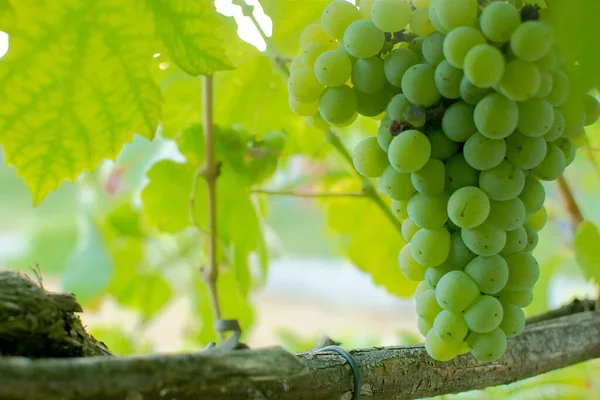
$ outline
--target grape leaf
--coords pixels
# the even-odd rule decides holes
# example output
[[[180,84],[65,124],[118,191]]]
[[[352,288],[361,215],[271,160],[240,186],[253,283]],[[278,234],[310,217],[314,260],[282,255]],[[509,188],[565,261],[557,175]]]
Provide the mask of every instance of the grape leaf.
[[[600,233],[596,225],[589,221],[585,221],[580,224],[577,230],[574,240],[574,249],[576,259],[584,275],[588,279],[592,279],[596,282],[600,282],[600,254],[597,249],[600,245]]]

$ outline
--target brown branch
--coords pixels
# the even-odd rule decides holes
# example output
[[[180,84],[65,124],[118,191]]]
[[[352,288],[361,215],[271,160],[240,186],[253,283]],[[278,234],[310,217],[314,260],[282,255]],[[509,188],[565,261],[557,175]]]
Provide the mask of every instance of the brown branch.
[[[572,224],[573,229],[576,230],[581,223],[584,219],[580,209],[566,180],[564,176],[560,176],[557,181],[559,188],[560,193],[565,205]]]

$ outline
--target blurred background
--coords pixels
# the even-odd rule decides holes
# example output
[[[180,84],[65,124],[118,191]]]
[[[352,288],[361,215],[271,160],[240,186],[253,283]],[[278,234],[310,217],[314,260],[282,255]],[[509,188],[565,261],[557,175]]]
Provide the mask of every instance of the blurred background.
[[[94,173],[87,173],[74,183],[65,183],[34,208],[28,190],[13,169],[0,162],[0,267],[31,273],[39,265],[47,290],[74,292],[84,307],[83,320],[90,332],[106,343],[117,354],[182,351],[204,347],[213,336],[205,286],[199,280],[198,266],[204,261],[204,239],[199,231],[189,228],[180,229],[168,215],[158,224],[149,209],[186,207],[187,200],[171,203],[169,198],[150,194],[173,189],[178,186],[161,187],[160,180],[152,187],[153,167],[167,161],[185,163],[178,129],[169,126],[152,142],[138,137],[124,148],[117,161],[105,161]],[[311,198],[255,193],[248,196],[257,214],[239,219],[233,228],[242,234],[261,235],[257,249],[264,244],[264,254],[249,251],[248,273],[251,278],[245,290],[239,290],[224,251],[221,299],[227,318],[241,318],[246,342],[252,347],[281,345],[292,351],[308,350],[326,333],[347,348],[416,343],[423,341],[416,327],[413,293],[415,284],[402,279],[395,258],[404,243],[380,214],[363,198]],[[284,150],[276,155],[277,169],[252,187],[271,191],[317,192],[360,189],[340,157],[333,153],[319,132],[297,118],[280,130],[287,140]],[[535,252],[543,271],[527,315],[537,314],[577,298],[596,297],[596,287],[584,278],[572,254],[572,224],[554,182],[546,185],[549,222],[540,234],[540,244]],[[236,52],[242,73],[216,82],[216,102],[232,101],[231,93],[248,87],[265,74],[269,77],[253,90],[267,90],[269,95],[259,99],[267,104],[287,103],[280,90],[285,90],[285,78],[276,72],[267,57],[272,55],[250,19],[229,0],[215,1],[229,27],[235,19],[237,32],[248,46]],[[444,398],[600,399],[599,362],[590,362],[511,385]],[[589,141],[565,175],[586,219],[600,224],[600,167],[596,159],[600,146],[598,126],[588,128]],[[254,16],[281,51],[295,55],[300,30],[317,17],[325,2],[309,2],[296,16],[295,23],[276,24],[291,17],[293,10],[276,1],[248,2],[255,5]],[[189,110],[198,101],[197,80],[182,77],[168,62],[157,55],[156,74],[166,92],[166,102],[182,127],[199,121],[200,110]],[[266,106],[264,112],[247,116],[217,114],[216,121],[233,127],[244,126],[262,137],[273,130],[269,122],[274,111]],[[343,138],[349,148],[364,136],[376,134],[377,122],[359,120],[353,127],[343,129]],[[7,35],[0,35],[0,56],[9,51]],[[261,229],[246,229],[257,217]],[[194,90],[178,88],[187,82]],[[268,260],[263,266],[252,257]],[[249,100],[238,94],[237,103]],[[289,112],[280,118],[293,118]],[[247,121],[259,121],[255,127]],[[277,36],[278,26],[284,34]]]

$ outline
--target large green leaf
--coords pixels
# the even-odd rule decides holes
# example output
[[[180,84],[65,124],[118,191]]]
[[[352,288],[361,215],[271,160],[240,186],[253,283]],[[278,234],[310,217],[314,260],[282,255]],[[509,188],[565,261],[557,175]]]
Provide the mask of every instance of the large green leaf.
[[[584,221],[578,228],[574,241],[574,247],[576,259],[584,275],[588,279],[592,279],[596,282],[600,282],[600,253],[598,249],[600,245],[600,233],[596,225],[589,221]]]
[[[207,75],[218,70],[227,70],[233,68],[226,57],[219,33],[220,22],[215,10],[214,2],[209,0],[149,0],[148,3],[155,14],[157,35],[163,42],[171,57],[179,67],[189,74],[195,76],[202,74]]]

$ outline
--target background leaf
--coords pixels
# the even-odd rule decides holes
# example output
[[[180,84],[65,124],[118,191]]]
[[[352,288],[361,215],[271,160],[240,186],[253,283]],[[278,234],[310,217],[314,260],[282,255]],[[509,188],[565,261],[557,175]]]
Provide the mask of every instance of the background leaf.
[[[575,256],[577,261],[581,268],[584,275],[587,279],[592,279],[596,282],[600,282],[600,254],[599,250],[600,246],[600,233],[596,225],[589,221],[583,221],[580,225],[577,231],[574,241]]]

